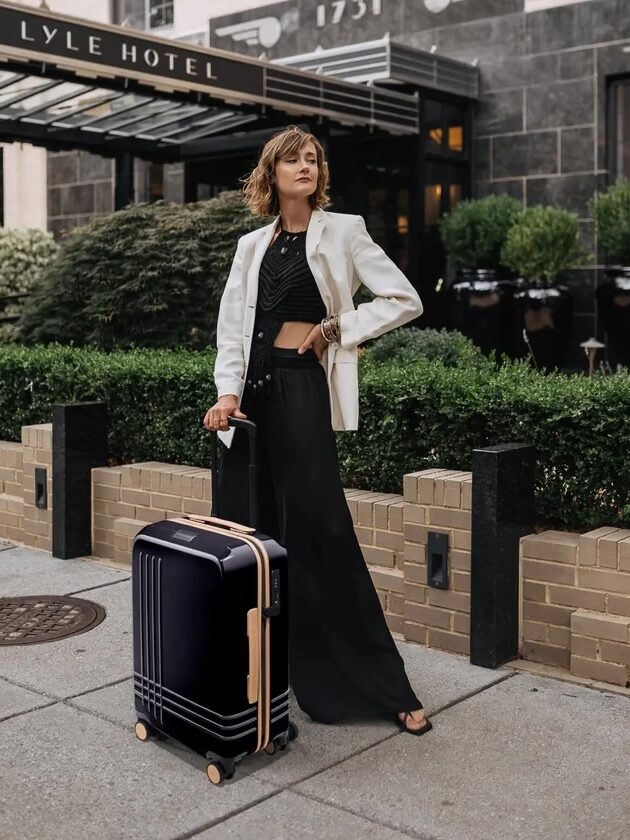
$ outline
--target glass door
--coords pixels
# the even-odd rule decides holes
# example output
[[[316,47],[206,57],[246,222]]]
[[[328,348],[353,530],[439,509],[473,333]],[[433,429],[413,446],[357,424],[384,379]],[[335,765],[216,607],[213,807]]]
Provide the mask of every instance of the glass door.
[[[466,168],[454,163],[428,160],[425,164],[424,202],[424,226],[420,248],[420,263],[422,267],[421,294],[425,308],[423,316],[423,325],[439,328],[448,324],[448,312],[446,302],[446,255],[439,231],[439,221],[442,216],[452,210],[465,194],[468,173]]]
[[[415,221],[412,210],[418,205],[413,196],[417,180],[413,176],[413,143],[411,139],[398,137],[376,138],[371,137],[345,144],[333,144],[330,153],[331,187],[331,210],[337,212],[358,213],[364,217],[369,234],[403,272],[415,286],[417,282],[417,277],[412,240]],[[369,300],[371,294],[362,286],[359,294]]]

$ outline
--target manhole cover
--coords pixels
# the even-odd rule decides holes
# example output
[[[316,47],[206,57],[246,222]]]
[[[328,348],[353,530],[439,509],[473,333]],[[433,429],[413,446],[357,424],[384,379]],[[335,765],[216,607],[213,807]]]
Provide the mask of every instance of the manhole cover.
[[[101,623],[106,614],[104,608],[93,602],[80,598],[50,595],[22,596],[0,598],[0,645],[32,644],[52,641],[86,632]]]

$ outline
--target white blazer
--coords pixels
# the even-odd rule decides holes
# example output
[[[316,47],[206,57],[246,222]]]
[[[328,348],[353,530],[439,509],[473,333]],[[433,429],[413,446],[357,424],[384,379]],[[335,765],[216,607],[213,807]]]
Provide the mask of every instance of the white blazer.
[[[329,315],[339,314],[341,342],[333,341],[326,346],[320,361],[326,372],[331,404],[331,422],[333,430],[356,430],[358,426],[359,404],[357,346],[365,341],[376,337],[421,315],[423,307],[420,297],[405,275],[370,236],[362,216],[315,209],[311,214],[306,236],[306,257]],[[245,383],[246,364],[250,353],[256,308],[259,270],[263,256],[272,239],[279,215],[272,223],[240,236],[232,265],[220,302],[217,327],[217,354],[213,373],[218,395],[235,394],[240,402]],[[362,282],[376,295],[373,300],[354,306],[353,297]],[[216,432],[228,448],[231,444],[235,427]]]

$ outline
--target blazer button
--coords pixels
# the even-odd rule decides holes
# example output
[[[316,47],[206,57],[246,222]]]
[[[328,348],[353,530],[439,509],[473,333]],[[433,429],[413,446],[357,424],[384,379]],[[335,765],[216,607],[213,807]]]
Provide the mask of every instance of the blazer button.
[[[261,339],[262,339],[264,335],[263,331],[260,331],[257,335],[258,338]]]
[[[267,373],[265,377],[266,380],[268,381],[272,380],[270,379],[272,378],[270,373]]]

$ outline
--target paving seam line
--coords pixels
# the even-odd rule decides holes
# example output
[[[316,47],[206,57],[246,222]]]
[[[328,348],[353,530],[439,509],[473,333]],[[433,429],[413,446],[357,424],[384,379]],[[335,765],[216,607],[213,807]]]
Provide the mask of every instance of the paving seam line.
[[[289,790],[301,783],[338,766],[343,763],[395,737],[408,735],[408,734],[398,730],[386,735],[382,738],[357,750],[351,754],[292,783],[282,789]],[[501,677],[489,684],[460,697],[451,702],[439,707],[430,713],[430,719],[444,711],[502,682],[515,676],[513,672]]]
[[[391,823],[373,819],[365,814],[329,801],[316,795],[295,790],[289,791],[294,794],[318,803],[328,806],[344,813],[359,817],[372,824],[378,827],[384,827],[396,832],[402,836],[412,838],[415,840],[428,840],[428,835],[425,833],[416,833],[414,829],[407,827],[402,829],[398,826]]]
[[[2,675],[0,673],[0,679],[16,687],[21,688],[30,692],[49,699],[53,703],[66,703],[66,701],[85,696],[89,694],[124,682],[132,679],[132,676],[121,678],[102,685],[68,697],[61,697],[33,687]],[[36,711],[36,708],[31,711]]]
[[[0,724],[12,720],[17,717],[25,715],[35,711],[39,711],[42,709],[50,708],[52,706],[57,705],[59,701],[52,701],[36,707],[27,709],[10,714],[5,717],[0,717]]]
[[[279,789],[270,793],[264,795],[255,800],[232,811],[220,817],[214,819],[196,828],[170,838],[170,840],[187,840],[194,837],[200,833],[224,822],[268,800],[277,796],[282,793],[283,789]]]
[[[80,594],[114,585],[131,580],[131,576],[123,578],[97,585],[93,586],[67,593],[65,593],[65,597],[75,596]]]

